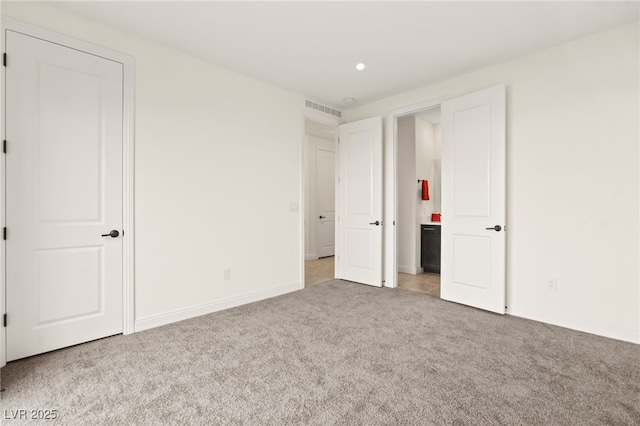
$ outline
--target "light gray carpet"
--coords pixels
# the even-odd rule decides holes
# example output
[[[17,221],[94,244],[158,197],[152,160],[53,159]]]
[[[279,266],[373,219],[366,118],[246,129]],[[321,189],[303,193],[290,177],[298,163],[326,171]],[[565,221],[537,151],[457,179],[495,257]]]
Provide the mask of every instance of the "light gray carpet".
[[[36,424],[216,425],[220,424],[273,425],[302,424],[418,425],[431,424],[482,425],[640,425],[640,346],[581,333],[513,317],[496,315],[407,291],[375,288],[341,281],[331,281],[283,296],[131,335],[114,337],[10,363],[2,371],[2,409],[57,409],[60,417],[56,422],[40,421]],[[22,423],[4,419],[5,425]]]

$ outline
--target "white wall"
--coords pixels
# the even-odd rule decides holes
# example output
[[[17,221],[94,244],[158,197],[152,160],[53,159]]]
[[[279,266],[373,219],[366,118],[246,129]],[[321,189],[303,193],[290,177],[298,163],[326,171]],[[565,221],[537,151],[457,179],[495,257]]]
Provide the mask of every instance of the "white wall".
[[[501,83],[507,84],[507,297],[508,313],[621,339],[640,342],[640,240],[639,65],[639,28],[638,21],[494,66],[459,76],[346,111],[342,114],[347,122],[386,113],[391,109],[447,95],[454,97]],[[546,278],[558,278],[558,291],[550,291],[545,288]]]
[[[303,97],[68,13],[46,4],[29,2],[3,2],[2,15],[131,55],[136,61],[135,97],[135,202],[136,247],[135,313],[138,330],[222,307],[219,302],[228,301],[227,305],[293,290],[301,287],[300,260],[302,255],[299,212],[288,212],[288,203],[300,201],[300,174]],[[222,269],[231,268],[231,280],[222,281]]]
[[[439,180],[436,175],[435,171],[436,149],[435,145],[436,141],[435,128],[433,124],[416,116],[416,173],[417,179],[428,181],[429,189],[429,201],[422,200],[421,191],[418,197],[418,222],[423,223],[431,220],[431,214],[436,212],[436,198],[440,193],[437,187]]]
[[[416,150],[415,154],[416,168],[416,174],[418,179],[430,179],[432,172],[432,167],[434,155],[434,128],[433,124],[418,117],[415,118],[416,134]]]
[[[397,216],[396,221],[397,243],[397,259],[399,272],[415,274],[420,265],[418,261],[418,255],[416,243],[418,234],[417,229],[416,211],[417,207],[417,190],[418,186],[416,176],[416,119],[412,116],[398,118],[397,140],[398,171],[397,176]]]
[[[442,157],[441,150],[442,128],[441,123],[436,123],[433,125],[434,143],[434,201],[433,207],[435,213],[441,213],[442,195],[441,189],[442,185],[442,174],[441,161]]]
[[[310,232],[310,223],[312,208],[315,208],[315,199],[314,195],[315,189],[311,182],[310,175],[310,168],[311,155],[315,156],[315,150],[311,148],[310,136],[305,134],[303,144],[304,142],[305,148],[303,151],[303,165],[304,187],[304,210],[305,214],[304,223],[304,248],[305,260],[311,260],[317,258],[316,250],[315,233]]]

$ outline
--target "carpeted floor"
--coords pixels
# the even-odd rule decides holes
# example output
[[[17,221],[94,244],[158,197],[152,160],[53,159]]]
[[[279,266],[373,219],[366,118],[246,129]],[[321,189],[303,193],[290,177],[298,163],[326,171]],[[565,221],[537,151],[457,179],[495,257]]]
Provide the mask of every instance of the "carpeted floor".
[[[640,425],[640,346],[512,317],[496,315],[411,292],[376,288],[340,281],[328,281],[291,294],[127,336],[117,336],[10,363],[2,371],[3,424],[126,425],[266,425],[310,424],[387,425]],[[58,409],[57,421],[14,421],[5,418],[15,409]]]

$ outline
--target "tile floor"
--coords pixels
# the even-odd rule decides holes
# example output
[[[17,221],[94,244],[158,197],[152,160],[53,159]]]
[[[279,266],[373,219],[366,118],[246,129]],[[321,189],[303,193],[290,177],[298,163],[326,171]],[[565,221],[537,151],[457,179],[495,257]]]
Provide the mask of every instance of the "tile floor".
[[[398,278],[398,288],[405,290],[412,291],[428,295],[434,297],[440,297],[440,275],[433,273],[424,273],[415,275],[399,273]],[[306,287],[333,279],[334,277],[334,256],[313,260],[305,261],[305,283]]]
[[[305,261],[305,285],[306,287],[333,279],[335,277],[334,270],[334,255],[329,257],[326,257],[315,260]]]
[[[430,273],[427,272],[415,275],[403,273],[398,273],[398,288],[416,292],[439,298],[440,296],[440,275],[436,273]]]

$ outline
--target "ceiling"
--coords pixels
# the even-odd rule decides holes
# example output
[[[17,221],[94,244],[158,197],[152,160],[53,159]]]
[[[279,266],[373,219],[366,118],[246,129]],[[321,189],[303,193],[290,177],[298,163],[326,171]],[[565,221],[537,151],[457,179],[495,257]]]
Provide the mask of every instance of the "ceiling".
[[[304,95],[318,102],[343,110],[400,92],[423,86],[451,76],[501,62],[593,33],[639,18],[639,2],[594,2],[514,2],[453,1],[449,2],[371,2],[363,1],[329,2],[289,1],[285,2],[151,1],[73,1],[51,3],[63,9],[187,53],[246,75]],[[358,61],[367,65],[363,72],[354,69]],[[355,102],[345,103],[344,98],[354,98]]]

